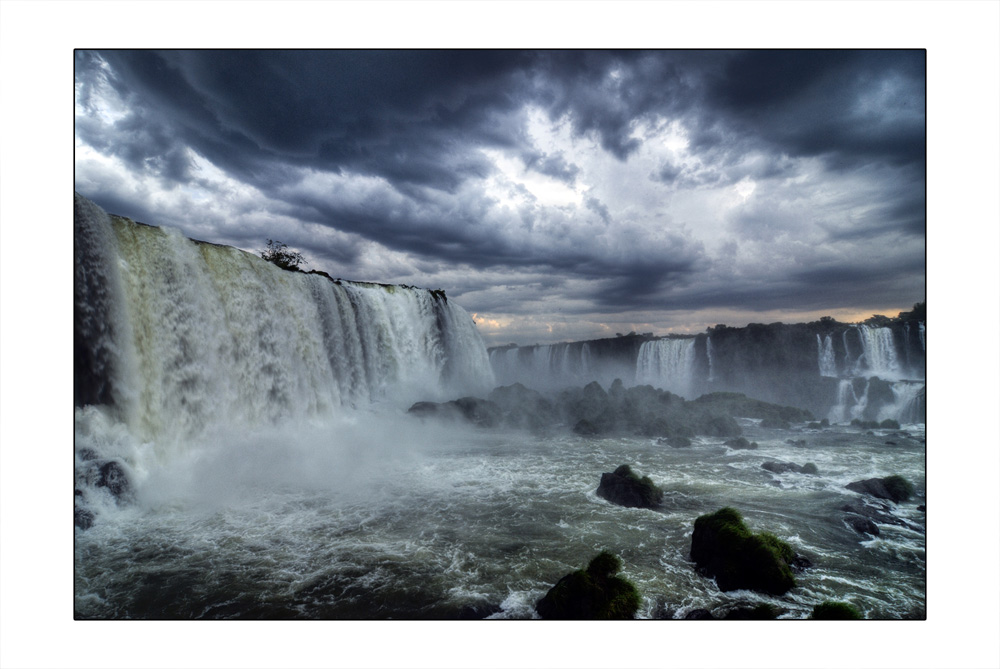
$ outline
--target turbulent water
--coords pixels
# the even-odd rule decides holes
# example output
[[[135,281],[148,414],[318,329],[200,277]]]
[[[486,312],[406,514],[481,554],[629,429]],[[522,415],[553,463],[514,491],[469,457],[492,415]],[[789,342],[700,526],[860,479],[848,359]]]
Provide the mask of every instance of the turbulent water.
[[[699,438],[689,449],[670,448],[651,439],[544,437],[498,432],[444,430],[406,418],[355,414],[326,422],[246,434],[237,430],[191,447],[186,454],[139,476],[137,501],[118,509],[110,499],[94,527],[77,533],[76,610],[81,618],[457,618],[461,617],[532,618],[534,604],[562,575],[581,567],[602,548],[618,554],[643,597],[639,617],[678,618],[699,607],[720,613],[741,603],[772,602],[789,618],[807,617],[813,605],[827,599],[852,601],[868,618],[920,618],[924,616],[925,540],[923,529],[924,450],[921,426],[905,426],[907,436],[848,428],[796,431],[766,430],[742,420],[746,436],[760,443],[756,451],[731,450],[718,439]],[[688,556],[694,518],[724,506],[740,508],[751,528],[775,532],[814,563],[785,597],[771,597],[744,591],[724,593],[696,571]],[[862,497],[844,488],[851,480],[899,473],[915,483],[919,499],[898,506],[897,514],[913,526],[880,525],[879,538],[860,535],[846,525],[840,507]],[[626,462],[666,491],[661,510],[626,509],[595,495],[600,475]],[[99,440],[109,427],[96,412],[83,412],[78,419],[78,441]],[[820,475],[773,474],[760,467],[765,460],[816,463]]]
[[[771,601],[789,618],[803,618],[826,598],[850,601],[869,618],[923,618],[925,604],[924,476],[923,423],[903,425],[902,430],[866,430],[841,424],[825,429],[764,430],[756,421],[741,419],[745,437],[759,443],[758,450],[733,450],[715,438],[697,438],[689,448],[671,448],[652,439],[581,437],[558,425],[545,435],[441,425],[405,414],[411,401],[486,393],[495,383],[485,349],[468,315],[441,295],[416,289],[332,281],[325,276],[286,272],[235,249],[191,242],[176,233],[112,217],[78,197],[76,219],[77,262],[75,458],[78,519],[75,538],[75,614],[81,619],[294,618],[346,619],[533,618],[535,602],[559,579],[605,549],[617,554],[642,596],[639,618],[679,618],[700,607],[720,614],[741,603]],[[723,593],[688,559],[694,518],[724,506],[738,507],[752,529],[774,532],[813,562],[787,595],[775,598],[743,591]],[[893,508],[899,523],[880,523],[878,539],[848,527],[841,507],[863,499],[843,486],[853,480],[900,473],[916,485],[917,499]],[[601,474],[627,463],[664,489],[664,505],[658,510],[626,509],[595,495]],[[685,374],[683,340],[648,351],[646,373],[666,383]],[[586,377],[590,351],[566,346],[531,352],[543,368],[558,366]],[[773,474],[760,466],[767,460],[816,464],[819,475]],[[890,367],[875,334],[864,352],[871,363]],[[844,419],[861,400],[845,394]]]

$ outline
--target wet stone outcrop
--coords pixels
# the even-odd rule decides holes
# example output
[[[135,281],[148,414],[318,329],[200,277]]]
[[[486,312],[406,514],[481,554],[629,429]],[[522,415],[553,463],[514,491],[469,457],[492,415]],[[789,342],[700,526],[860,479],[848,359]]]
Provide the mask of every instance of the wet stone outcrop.
[[[846,484],[847,489],[877,498],[890,500],[896,503],[908,500],[914,493],[914,486],[899,474],[887,477],[862,480]]]
[[[766,461],[760,466],[764,469],[776,474],[782,474],[790,472],[814,475],[818,474],[818,469],[814,463],[807,463],[803,465],[792,463],[773,461]]]
[[[744,523],[742,516],[736,509],[725,507],[712,514],[700,516],[696,519],[692,536],[691,557],[703,575],[714,577],[720,589],[724,591],[747,589],[780,596],[795,586],[791,565],[797,557],[790,545],[767,532],[754,533]]]
[[[473,397],[465,397],[443,403],[427,402],[417,402],[409,408],[408,413],[423,418],[434,418],[448,421],[467,422],[480,427],[496,427],[501,424],[503,415],[502,411],[498,405],[491,401]]]
[[[621,465],[611,473],[603,473],[597,491],[597,495],[611,502],[627,507],[653,508],[659,506],[663,499],[663,491],[647,476],[640,477],[634,473],[628,465]]]
[[[540,617],[550,619],[633,619],[641,600],[636,587],[625,578],[616,575],[622,567],[619,557],[605,551],[592,559],[586,570],[578,570],[561,578],[536,605],[536,611]]]

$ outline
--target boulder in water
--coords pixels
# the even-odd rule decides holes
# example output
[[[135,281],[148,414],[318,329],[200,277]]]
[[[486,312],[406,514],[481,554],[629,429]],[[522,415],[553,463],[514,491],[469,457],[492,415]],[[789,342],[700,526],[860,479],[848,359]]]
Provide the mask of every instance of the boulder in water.
[[[622,465],[610,473],[603,473],[597,492],[598,496],[625,507],[652,508],[662,504],[663,492],[648,476],[638,477],[628,465]]]
[[[724,445],[734,449],[750,450],[754,450],[758,448],[758,444],[755,442],[750,442],[743,436],[727,440]]]
[[[519,383],[495,388],[490,394],[488,399],[502,410],[504,426],[516,429],[526,429],[535,432],[544,432],[552,427],[557,422],[557,416],[553,404],[540,393],[526,387]]]
[[[407,413],[423,418],[429,417],[439,419],[455,421],[465,421],[480,427],[497,427],[502,421],[502,412],[500,407],[491,401],[473,397],[465,397],[443,403],[427,402],[417,402],[410,407]]]
[[[887,477],[862,480],[847,484],[846,488],[850,490],[882,499],[888,499],[897,503],[908,500],[913,495],[914,489],[912,484],[900,475],[893,475]]]
[[[768,603],[762,603],[752,607],[748,606],[742,606],[728,611],[722,618],[726,620],[772,620],[777,618],[780,613],[779,609],[773,605]]]
[[[814,475],[818,473],[818,469],[814,463],[807,463],[801,466],[794,463],[790,463],[773,461],[767,461],[761,464],[764,469],[777,474],[782,474],[791,472]]]
[[[130,486],[129,481],[120,463],[113,460],[105,463],[100,467],[97,485],[101,487],[106,487],[116,498],[120,498],[125,495],[130,491]]]
[[[712,514],[701,516],[696,519],[692,536],[691,557],[702,573],[715,578],[720,589],[724,591],[748,589],[775,595],[783,594],[796,585],[789,564],[796,558],[792,547],[771,533],[754,533],[745,525],[741,514],[733,508],[725,507]]]
[[[873,536],[879,536],[880,531],[877,525],[869,518],[860,515],[850,514],[845,517],[845,522],[853,529],[860,534],[867,534]]]
[[[860,620],[864,618],[854,605],[844,602],[826,601],[822,603],[814,606],[811,619],[818,620]]]
[[[685,616],[683,620],[714,620],[715,618],[709,610],[702,608],[690,610]]]
[[[636,587],[625,578],[616,575],[621,569],[621,559],[605,550],[593,559],[585,570],[579,570],[561,578],[536,605],[536,612],[544,619],[633,619],[641,600]]]

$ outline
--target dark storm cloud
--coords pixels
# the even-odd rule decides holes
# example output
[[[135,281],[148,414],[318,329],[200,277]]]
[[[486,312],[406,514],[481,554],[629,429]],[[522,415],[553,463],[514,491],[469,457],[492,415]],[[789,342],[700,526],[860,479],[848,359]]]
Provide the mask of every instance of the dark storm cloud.
[[[701,242],[671,229],[654,197],[622,207],[609,193],[630,193],[636,184],[609,180],[596,191],[593,180],[614,173],[589,167],[557,146],[539,146],[531,135],[530,115],[538,112],[577,139],[590,140],[622,167],[641,154],[646,129],[676,122],[687,138],[684,153],[659,158],[636,177],[670,193],[717,190],[750,178],[767,197],[720,221],[719,231],[740,240],[786,240],[805,225],[817,225],[826,237],[806,241],[843,246],[833,257],[850,257],[853,246],[923,233],[924,52],[707,51],[192,51],[80,51],[76,53],[77,141],[101,155],[118,158],[131,175],[152,177],[163,192],[181,185],[202,187],[218,209],[205,221],[205,231],[247,249],[262,243],[267,220],[246,223],[256,212],[239,208],[243,193],[223,192],[198,170],[199,155],[233,181],[256,189],[271,216],[313,227],[288,228],[284,240],[314,257],[350,264],[361,258],[364,239],[411,258],[411,267],[450,267],[559,274],[554,292],[608,310],[789,303],[806,300],[836,273],[847,283],[855,268],[846,262],[826,268],[831,274],[803,272],[736,284]],[[197,201],[177,201],[171,213],[152,205],[144,189],[130,194],[124,179],[78,163],[78,188],[110,211],[173,225],[195,212]],[[539,193],[503,172],[490,151],[519,160],[525,174],[538,174],[568,188],[586,186],[576,205],[546,205]],[[864,172],[868,202],[848,200],[815,215],[804,215],[828,173],[854,177]],[[312,234],[318,228],[337,232],[338,248],[328,248]],[[799,159],[818,159],[826,173],[806,172]],[[793,265],[808,261],[791,245],[783,256]],[[457,293],[476,289],[472,275]],[[596,292],[588,297],[577,291],[586,284]],[[807,186],[779,186],[798,179]],[[107,110],[112,91],[119,101]]]
[[[772,144],[775,149],[793,156],[827,156],[833,165],[844,168],[871,161],[922,166],[925,152],[924,102],[925,60],[923,51],[777,51],[764,50],[738,53],[716,74],[707,78],[706,101],[734,131]],[[724,137],[716,126],[705,129],[699,141],[706,147],[716,147]]]

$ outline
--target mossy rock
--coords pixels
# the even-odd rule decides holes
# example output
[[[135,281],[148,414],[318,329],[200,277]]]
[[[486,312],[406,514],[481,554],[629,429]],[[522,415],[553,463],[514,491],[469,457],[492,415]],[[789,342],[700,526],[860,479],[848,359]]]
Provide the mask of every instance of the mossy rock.
[[[579,620],[592,619],[632,619],[639,608],[641,598],[635,586],[625,578],[616,575],[621,569],[620,558],[604,550],[593,559],[585,570],[579,570],[561,578],[536,605],[536,611],[542,618]]]
[[[725,507],[712,514],[700,516],[695,522],[692,538],[691,557],[705,575],[714,577],[720,589],[724,591],[747,589],[780,596],[796,585],[790,567],[795,554],[790,545],[770,533],[754,533],[746,526],[740,513],[731,507]]]
[[[791,426],[789,422],[779,417],[775,417],[769,416],[761,420],[760,426],[764,428],[789,429]]]
[[[910,482],[900,475],[893,475],[887,477],[862,480],[847,484],[846,488],[853,491],[883,499],[888,499],[897,503],[908,500],[914,494],[914,487]]]
[[[597,491],[597,495],[611,502],[627,507],[651,508],[657,506],[662,502],[663,494],[662,490],[647,476],[640,477],[634,473],[628,465],[621,465],[611,473],[603,473]]]
[[[885,419],[878,424],[881,429],[900,429],[901,426],[899,422],[893,419]]]
[[[722,618],[726,620],[775,620],[781,612],[778,608],[769,603],[762,603],[752,607],[742,607],[731,610]]]
[[[864,619],[861,613],[851,604],[844,602],[827,601],[814,606],[811,618],[815,620],[860,620]]]

